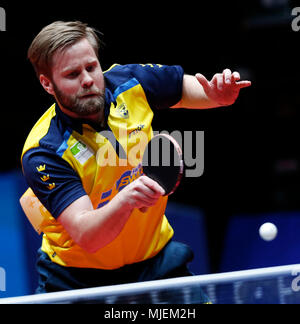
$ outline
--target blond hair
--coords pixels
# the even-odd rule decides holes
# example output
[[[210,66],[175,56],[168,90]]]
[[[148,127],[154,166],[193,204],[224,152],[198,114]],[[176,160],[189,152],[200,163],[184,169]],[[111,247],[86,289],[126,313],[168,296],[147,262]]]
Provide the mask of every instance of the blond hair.
[[[32,64],[38,77],[41,73],[49,76],[52,60],[52,58],[56,51],[62,51],[80,40],[85,38],[89,41],[98,57],[98,53],[101,43],[99,38],[96,33],[100,33],[93,28],[87,26],[88,25],[79,21],[67,22],[57,21],[41,29],[39,34],[35,37],[28,50],[28,58]]]

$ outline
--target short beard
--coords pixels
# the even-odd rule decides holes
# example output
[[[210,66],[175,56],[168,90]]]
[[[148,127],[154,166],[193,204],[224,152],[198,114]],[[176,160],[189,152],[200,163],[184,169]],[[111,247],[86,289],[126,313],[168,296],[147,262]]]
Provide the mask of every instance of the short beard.
[[[77,114],[80,117],[86,117],[97,114],[104,111],[105,103],[105,93],[98,90],[92,87],[87,90],[82,92],[78,95],[67,96],[59,90],[55,83],[53,81],[53,87],[55,94],[56,99],[61,106],[65,109]],[[94,92],[97,96],[85,99],[80,99],[81,95],[82,96],[90,92]]]

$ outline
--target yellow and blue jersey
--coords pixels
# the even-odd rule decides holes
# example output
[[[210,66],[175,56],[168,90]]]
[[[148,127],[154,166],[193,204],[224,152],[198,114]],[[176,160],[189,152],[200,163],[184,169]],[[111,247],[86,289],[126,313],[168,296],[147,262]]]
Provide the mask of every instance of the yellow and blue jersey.
[[[73,202],[84,195],[89,195],[94,208],[100,208],[106,204],[126,186],[142,174],[141,159],[146,145],[153,135],[152,125],[153,113],[156,109],[167,108],[175,104],[181,99],[182,91],[183,69],[179,66],[172,66],[131,64],[131,65],[113,65],[104,75],[106,85],[105,92],[105,112],[106,126],[103,128],[88,121],[70,118],[62,112],[56,104],[52,105],[33,127],[25,143],[22,155],[22,165],[24,174],[30,188],[29,190],[39,201],[38,211],[43,217],[42,229],[43,234],[42,249],[52,261],[63,266],[85,268],[114,269],[150,258],[157,254],[173,236],[173,231],[164,214],[168,197],[161,197],[156,204],[144,214],[135,208],[121,232],[111,243],[94,253],[88,253],[75,243],[56,218]]]

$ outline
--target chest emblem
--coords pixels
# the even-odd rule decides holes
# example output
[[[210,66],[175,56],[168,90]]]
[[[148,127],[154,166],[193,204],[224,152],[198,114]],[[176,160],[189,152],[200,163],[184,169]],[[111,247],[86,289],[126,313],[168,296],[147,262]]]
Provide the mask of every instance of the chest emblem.
[[[124,119],[128,119],[129,117],[129,113],[127,107],[125,103],[123,103],[116,108],[118,114]]]

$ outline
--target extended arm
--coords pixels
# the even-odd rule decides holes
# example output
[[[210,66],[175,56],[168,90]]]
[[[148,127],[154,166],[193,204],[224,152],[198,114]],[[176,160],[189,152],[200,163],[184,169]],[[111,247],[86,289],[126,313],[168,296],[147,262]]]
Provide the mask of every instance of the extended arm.
[[[86,195],[76,200],[64,210],[58,218],[58,220],[76,243],[88,252],[92,253],[107,245],[115,239],[124,227],[134,208],[149,207],[154,205],[160,196],[164,194],[164,190],[153,180],[145,176],[141,176],[126,187],[120,192],[106,205],[98,209],[94,209],[89,197]]]
[[[240,75],[237,71],[232,73],[229,69],[225,69],[222,74],[215,74],[210,82],[203,75],[198,73],[194,76],[188,75],[184,75],[183,82],[182,97],[179,103],[171,108],[180,108],[201,109],[212,108],[231,105],[235,102],[239,94],[240,89],[251,86],[251,81],[240,81]]]

